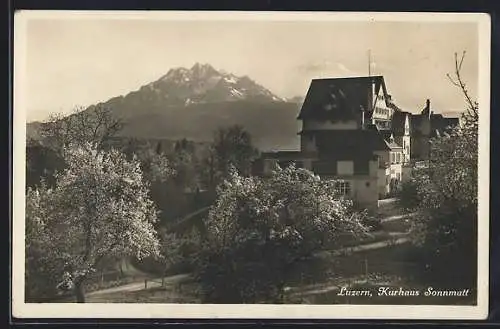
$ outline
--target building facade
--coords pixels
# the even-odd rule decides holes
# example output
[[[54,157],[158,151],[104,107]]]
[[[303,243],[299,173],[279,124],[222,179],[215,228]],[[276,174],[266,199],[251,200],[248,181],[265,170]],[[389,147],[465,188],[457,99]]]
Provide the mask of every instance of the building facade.
[[[426,99],[426,106],[421,110],[420,114],[415,114],[411,116],[412,139],[411,144],[411,157],[415,160],[425,161],[429,159],[430,155],[430,143],[431,139],[439,136],[446,132],[451,128],[459,124],[459,118],[446,118],[441,114],[437,114],[432,109],[430,100]]]
[[[351,199],[361,207],[373,210],[377,208],[378,200],[395,191],[405,176],[403,165],[409,161],[410,144],[409,123],[406,115],[399,116],[404,120],[395,121],[394,115],[399,109],[393,105],[391,96],[387,92],[385,82],[382,76],[330,79],[316,79],[312,81],[297,119],[302,121],[302,129],[299,133],[300,137],[300,151],[265,152],[260,160],[262,173],[266,174],[277,165],[284,167],[293,162],[296,166],[310,170],[324,179],[332,179],[336,181],[339,193]],[[392,133],[392,126],[400,128]]]
[[[388,93],[383,76],[371,76],[367,77],[318,79],[312,81],[297,119],[303,123],[300,133],[300,151],[280,151],[263,153],[259,161],[262,175],[269,173],[277,165],[285,167],[293,162],[298,167],[305,168],[325,179],[336,180],[339,193],[351,199],[361,207],[373,210],[377,208],[379,199],[389,196],[398,190],[403,182],[410,178],[413,161],[428,159],[430,139],[445,131],[451,125],[458,123],[458,119],[445,118],[431,111],[429,99],[425,109],[416,115],[401,110]]]

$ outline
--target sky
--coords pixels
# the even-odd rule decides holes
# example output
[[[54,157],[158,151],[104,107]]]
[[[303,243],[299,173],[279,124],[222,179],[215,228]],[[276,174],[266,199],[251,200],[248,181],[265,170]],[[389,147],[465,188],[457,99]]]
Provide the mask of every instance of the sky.
[[[175,67],[190,67],[195,63],[209,63],[215,68],[241,76],[245,74],[280,97],[304,96],[312,78],[362,76],[368,75],[368,49],[371,53],[371,74],[384,76],[388,90],[399,107],[411,112],[421,111],[428,97],[436,112],[461,111],[466,106],[459,90],[451,84],[445,74],[454,72],[454,53],[466,51],[461,77],[466,81],[472,97],[477,97],[478,73],[478,35],[477,24],[468,22],[388,22],[366,21],[355,22],[337,21],[246,21],[242,20],[224,21],[205,20],[187,21],[110,19],[104,17],[84,20],[66,19],[30,19],[26,26],[25,82],[27,121],[45,120],[51,112],[68,113],[78,106],[86,106],[139,89],[143,85],[156,80]]]

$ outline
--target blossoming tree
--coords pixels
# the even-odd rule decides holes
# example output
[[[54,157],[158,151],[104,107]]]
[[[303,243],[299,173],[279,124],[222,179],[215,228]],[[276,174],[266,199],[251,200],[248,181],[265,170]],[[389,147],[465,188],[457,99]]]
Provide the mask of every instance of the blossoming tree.
[[[123,154],[115,150],[102,151],[88,143],[81,146],[66,149],[64,153],[67,167],[63,172],[56,174],[56,186],[50,189],[43,185],[38,188],[29,190],[27,194],[26,215],[27,288],[37,285],[37,274],[47,273],[60,279],[60,286],[74,291],[77,302],[85,302],[84,285],[89,275],[108,257],[120,257],[133,254],[139,258],[159,254],[159,243],[153,225],[157,217],[156,210],[148,194],[148,187],[143,180],[139,162],[135,160],[128,161]]]
[[[449,77],[453,84],[459,87],[466,101],[467,109],[462,115],[460,125],[454,127],[447,133],[432,140],[430,159],[428,168],[419,169],[414,171],[414,178],[403,187],[402,205],[412,211],[416,211],[417,215],[414,220],[414,234],[415,242],[422,247],[423,257],[429,271],[446,283],[460,285],[466,284],[473,285],[471,281],[476,277],[477,261],[478,184],[478,103],[473,101],[460,75],[465,52],[460,59],[455,55],[455,78]]]
[[[285,169],[278,168],[268,178],[242,177],[233,170],[227,180],[219,187],[217,202],[212,208],[206,221],[208,233],[203,259],[198,275],[207,302],[283,302],[285,286],[292,273],[298,271],[298,264],[312,257],[320,250],[335,248],[339,245],[339,237],[346,233],[355,235],[362,233],[365,229],[361,223],[362,215],[351,212],[349,202],[338,197],[333,181],[321,180],[310,171],[289,167]]]

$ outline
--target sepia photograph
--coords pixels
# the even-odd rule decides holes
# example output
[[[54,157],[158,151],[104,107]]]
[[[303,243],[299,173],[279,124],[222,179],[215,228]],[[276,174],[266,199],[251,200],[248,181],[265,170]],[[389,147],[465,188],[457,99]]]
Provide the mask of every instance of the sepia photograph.
[[[219,12],[19,11],[14,19],[14,139],[12,304],[15,317],[170,318],[298,318],[477,319],[487,318],[489,209],[490,17],[484,14],[395,13]]]

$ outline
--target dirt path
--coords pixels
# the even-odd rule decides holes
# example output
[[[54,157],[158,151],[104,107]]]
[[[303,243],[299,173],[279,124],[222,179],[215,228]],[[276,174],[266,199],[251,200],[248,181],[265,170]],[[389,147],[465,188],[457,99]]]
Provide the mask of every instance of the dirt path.
[[[157,278],[153,279],[147,279],[147,287],[143,279],[140,281],[119,286],[111,288],[96,291],[88,293],[87,296],[96,296],[105,294],[109,294],[123,292],[129,292],[142,290],[157,287],[161,287],[161,278]],[[189,274],[181,274],[179,275],[170,276],[164,278],[164,284],[168,285],[175,284],[181,282],[189,278]]]
[[[381,223],[389,222],[397,220],[406,220],[416,215],[416,213],[411,213],[407,214],[401,214],[389,216],[381,219]]]
[[[133,265],[131,263],[129,259],[127,258],[123,258],[125,259],[122,259],[119,265],[123,272],[126,276],[139,277],[150,277],[150,275],[138,269]]]
[[[137,281],[119,286],[87,293],[87,296],[92,297],[117,293],[138,291],[152,288],[161,287],[161,277],[154,278],[150,275],[141,271],[132,265],[128,259],[123,259],[120,265],[127,276],[137,277]],[[333,251],[326,251],[318,253],[318,256],[324,257],[328,257],[376,249],[384,248],[393,245],[403,244],[410,241],[406,233],[388,232],[391,237],[386,240],[349,247]],[[171,285],[179,283],[189,278],[190,274],[181,274],[163,278],[165,285]],[[387,222],[406,219],[413,214],[399,215],[387,215],[380,221]],[[391,213],[394,209],[395,199],[379,200],[381,208],[390,208]],[[207,210],[203,208],[187,216],[184,220],[188,219],[200,212]],[[147,279],[147,285],[143,282]]]

